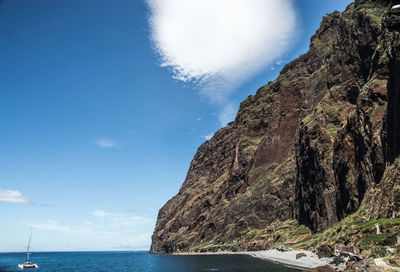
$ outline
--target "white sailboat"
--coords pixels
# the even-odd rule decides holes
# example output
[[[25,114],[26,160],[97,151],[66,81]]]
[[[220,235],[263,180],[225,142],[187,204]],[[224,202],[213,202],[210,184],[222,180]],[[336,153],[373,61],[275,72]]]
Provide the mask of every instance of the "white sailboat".
[[[22,269],[31,268],[38,268],[38,265],[36,263],[32,262],[29,261],[29,257],[30,251],[29,253],[31,240],[32,232],[32,227],[31,229],[29,239],[29,241],[26,254],[26,259],[24,263],[22,264],[18,264],[18,267]]]

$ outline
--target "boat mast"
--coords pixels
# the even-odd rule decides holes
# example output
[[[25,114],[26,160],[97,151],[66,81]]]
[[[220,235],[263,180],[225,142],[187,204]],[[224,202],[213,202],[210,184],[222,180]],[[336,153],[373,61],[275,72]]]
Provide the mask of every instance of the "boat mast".
[[[29,261],[29,252],[31,240],[32,232],[32,228],[31,226],[30,232],[29,241],[27,249],[26,257],[26,261]]]

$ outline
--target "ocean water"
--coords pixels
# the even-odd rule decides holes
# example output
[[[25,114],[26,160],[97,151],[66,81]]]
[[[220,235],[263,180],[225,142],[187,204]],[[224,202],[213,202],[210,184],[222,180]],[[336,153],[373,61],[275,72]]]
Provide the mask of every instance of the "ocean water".
[[[39,252],[37,253],[33,252],[30,259],[39,265],[39,269],[27,269],[24,271],[47,272],[129,272],[203,272],[207,271],[222,272],[239,272],[243,271],[256,272],[276,272],[280,271],[285,272],[300,271],[292,268],[243,255],[182,256],[160,255],[156,255],[143,252]],[[25,253],[0,253],[0,272],[6,272],[23,271],[16,266],[24,261],[25,257]]]

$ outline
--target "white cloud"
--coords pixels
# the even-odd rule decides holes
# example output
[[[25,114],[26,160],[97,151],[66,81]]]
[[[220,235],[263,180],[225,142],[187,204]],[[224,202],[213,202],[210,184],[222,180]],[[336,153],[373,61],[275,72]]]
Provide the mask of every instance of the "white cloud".
[[[90,230],[86,228],[77,227],[73,227],[65,225],[61,225],[60,223],[55,220],[51,219],[47,221],[42,223],[36,223],[30,224],[31,227],[39,229],[57,231],[65,233],[73,234],[86,235],[90,233]]]
[[[98,147],[106,148],[110,148],[119,147],[118,143],[115,141],[109,139],[103,138],[99,138],[95,140],[96,145],[100,146]]]
[[[150,226],[150,230],[155,223],[154,220],[144,217],[138,216],[134,216],[121,213],[109,213],[99,210],[90,213],[97,218],[97,220],[91,221],[87,221],[81,224],[73,226],[61,224],[57,221],[53,219],[50,219],[45,222],[33,223],[26,224],[32,227],[38,229],[55,231],[64,233],[80,235],[87,237],[98,237],[99,235],[111,237],[116,234],[130,231],[135,227],[139,227],[141,228]]]
[[[96,210],[91,213],[91,214],[96,217],[104,217],[108,215],[109,214],[101,210]]]
[[[206,140],[210,140],[213,136],[215,134],[211,134],[203,136],[204,139]]]
[[[102,210],[96,210],[91,213],[92,216],[103,219],[103,224],[106,220],[108,222],[108,226],[112,227],[123,226],[132,226],[144,224],[145,224],[151,221],[148,218],[137,216],[128,215],[124,213],[114,213],[106,212]]]
[[[136,216],[119,216],[111,218],[110,222],[110,226],[118,227],[127,226],[129,227],[132,226],[144,225],[149,223],[152,222],[150,219],[144,217]]]
[[[13,190],[6,190],[0,189],[0,202],[12,203],[25,204],[30,204],[31,202],[32,201],[28,198],[23,196],[19,191]]]
[[[126,213],[111,212],[101,209],[97,209],[87,214],[89,217],[83,216],[79,219],[74,217],[66,219],[67,215],[60,213],[59,218],[51,218],[48,220],[30,221],[21,221],[22,224],[36,229],[35,233],[36,241],[40,241],[40,243],[35,243],[35,250],[55,250],[59,251],[66,250],[123,250],[127,249],[144,250],[148,250],[151,242],[151,236],[155,223],[155,218],[140,216],[126,212]]]
[[[151,10],[150,22],[152,39],[156,50],[161,55],[162,66],[171,68],[175,78],[179,80],[196,82],[200,85],[202,94],[207,96],[212,102],[219,102],[224,101],[231,91],[250,77],[273,62],[277,58],[287,49],[293,37],[296,24],[295,11],[291,0],[159,0],[147,0]]]
[[[236,107],[233,103],[228,103],[230,104],[227,104],[219,115],[218,117],[221,125],[224,126],[225,126],[230,122],[234,120],[237,112],[237,108]]]

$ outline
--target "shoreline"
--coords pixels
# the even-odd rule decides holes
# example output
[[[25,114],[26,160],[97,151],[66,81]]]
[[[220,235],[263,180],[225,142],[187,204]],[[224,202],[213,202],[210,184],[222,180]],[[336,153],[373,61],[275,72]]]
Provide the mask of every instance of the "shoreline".
[[[314,253],[310,251],[302,250],[297,250],[282,252],[275,249],[270,250],[250,252],[245,252],[245,254],[253,257],[281,264],[304,269],[308,269],[325,266],[331,266],[330,264],[334,258],[320,258]],[[300,253],[307,255],[300,258],[296,259],[296,255]]]
[[[171,254],[173,255],[247,255],[252,257],[261,259],[275,263],[297,268],[304,269],[310,269],[323,266],[329,266],[333,259],[334,258],[320,258],[314,253],[310,251],[302,250],[294,250],[282,252],[275,249],[260,251],[244,251],[234,252],[230,251],[210,252],[205,252],[201,253],[195,252],[179,252]],[[296,255],[300,253],[307,255],[300,258],[296,259]]]

